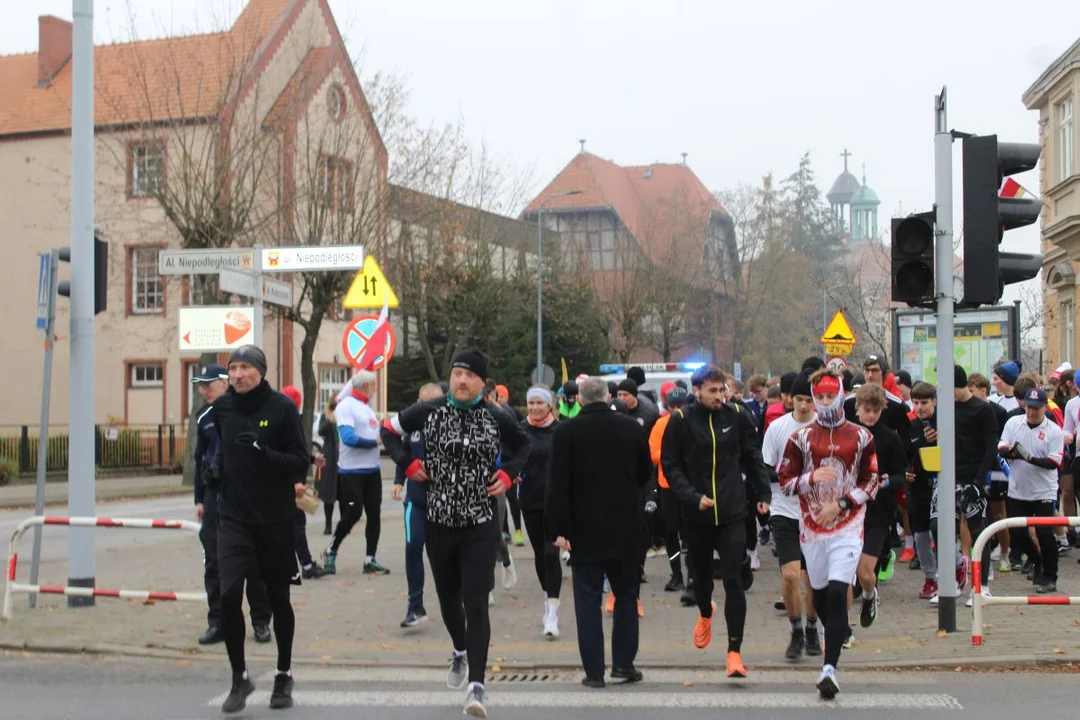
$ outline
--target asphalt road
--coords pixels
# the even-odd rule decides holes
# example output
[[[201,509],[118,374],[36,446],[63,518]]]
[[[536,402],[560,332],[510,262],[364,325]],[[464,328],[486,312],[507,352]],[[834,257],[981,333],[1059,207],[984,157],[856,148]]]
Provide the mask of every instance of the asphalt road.
[[[846,672],[840,674],[842,693],[830,704],[816,698],[814,671],[758,672],[738,683],[696,670],[647,671],[645,682],[632,686],[610,686],[604,690],[585,690],[574,673],[520,680],[488,679],[489,717],[521,720],[558,717],[612,720],[646,716],[674,720],[712,720],[718,716],[764,720],[768,718],[866,718],[869,710],[877,720],[972,717],[982,720],[1011,720],[1037,707],[1040,717],[1067,717],[1074,711],[1074,677],[1061,674]],[[46,656],[0,653],[0,716],[42,719],[83,718],[188,720],[217,717],[228,683],[228,668],[220,662]],[[296,707],[288,711],[270,711],[266,704],[271,683],[269,667],[251,668],[258,687],[242,717],[316,720],[396,718],[449,720],[460,716],[464,692],[445,689],[443,672],[433,670],[296,667]]]

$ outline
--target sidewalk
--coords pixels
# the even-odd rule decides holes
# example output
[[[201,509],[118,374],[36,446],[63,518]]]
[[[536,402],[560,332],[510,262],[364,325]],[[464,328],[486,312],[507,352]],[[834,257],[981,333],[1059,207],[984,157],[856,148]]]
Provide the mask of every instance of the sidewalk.
[[[376,578],[362,575],[363,528],[358,524],[339,555],[339,574],[293,588],[298,627],[293,654],[299,663],[380,666],[444,666],[450,648],[429,577],[425,603],[432,620],[416,629],[403,630],[398,625],[405,612],[404,539],[400,505],[386,501],[379,558],[394,574]],[[958,608],[958,633],[938,637],[936,609],[916,597],[924,576],[898,564],[893,581],[881,586],[882,605],[876,624],[868,630],[858,627],[857,603],[851,615],[856,638],[854,649],[844,651],[843,666],[889,667],[1034,664],[1080,662],[1080,613],[1069,607],[996,606],[986,610],[985,645],[975,649],[970,642],[970,610]],[[177,658],[199,656],[225,660],[224,645],[202,648],[194,641],[206,626],[203,604],[147,603],[100,599],[94,608],[70,610],[61,596],[39,597],[38,610],[28,610],[26,595],[17,595],[12,621],[0,626],[0,647],[51,651],[119,653]],[[505,669],[579,667],[569,569],[564,575],[560,639],[553,641],[541,637],[543,600],[533,567],[530,549],[513,548],[520,583],[505,592],[497,569],[490,662]],[[663,592],[668,563],[661,556],[647,562],[649,582],[641,588],[645,609],[638,662],[641,667],[722,667],[725,646],[721,611],[712,646],[704,651],[694,649],[691,641],[696,610],[679,606],[677,594]],[[172,591],[201,589],[201,546],[186,534],[169,543],[108,550],[97,555],[97,580],[99,587]],[[782,659],[789,633],[788,620],[772,608],[780,587],[776,562],[766,546],[749,598],[744,653],[746,664],[761,668],[791,667]],[[996,595],[1018,595],[1033,592],[1020,574],[1011,572],[990,583]],[[1059,586],[1067,594],[1080,587],[1080,571],[1075,552],[1062,558]],[[320,513],[309,521],[308,536],[314,556],[326,545]],[[275,647],[248,642],[248,653],[259,665],[273,663]],[[42,583],[63,582],[66,562],[42,563]],[[814,666],[817,659],[804,658],[801,665]],[[722,589],[715,596],[722,609]]]
[[[192,493],[192,487],[182,485],[182,475],[163,475],[104,478],[97,478],[95,482],[97,500],[102,501],[167,496]],[[36,483],[11,485],[0,487],[0,509],[23,508],[34,508],[36,493]],[[68,498],[68,482],[47,482],[45,486],[45,506],[66,506]]]

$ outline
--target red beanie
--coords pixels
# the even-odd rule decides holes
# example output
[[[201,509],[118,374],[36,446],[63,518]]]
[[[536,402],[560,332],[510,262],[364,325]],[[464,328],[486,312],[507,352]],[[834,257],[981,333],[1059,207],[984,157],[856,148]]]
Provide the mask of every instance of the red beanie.
[[[288,397],[294,402],[298,409],[300,409],[302,405],[302,397],[300,392],[294,385],[287,385],[281,389],[281,392]]]

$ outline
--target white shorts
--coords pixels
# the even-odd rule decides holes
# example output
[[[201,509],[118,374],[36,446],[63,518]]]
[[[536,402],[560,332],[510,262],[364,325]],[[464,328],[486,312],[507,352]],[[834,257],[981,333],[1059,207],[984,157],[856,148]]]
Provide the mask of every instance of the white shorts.
[[[863,547],[863,539],[860,534],[821,538],[801,545],[811,586],[815,590],[825,589],[830,581],[837,581],[851,584],[856,576],[857,568]]]

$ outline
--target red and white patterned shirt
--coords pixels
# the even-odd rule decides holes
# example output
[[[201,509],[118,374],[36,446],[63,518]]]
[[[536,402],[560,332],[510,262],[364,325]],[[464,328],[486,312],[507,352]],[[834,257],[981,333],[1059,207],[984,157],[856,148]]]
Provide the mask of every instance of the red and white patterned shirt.
[[[877,464],[873,437],[867,429],[847,421],[830,430],[816,422],[795,432],[788,441],[778,474],[781,490],[786,495],[799,496],[802,517],[800,522],[801,540],[806,543],[829,537],[845,536],[862,537],[865,513],[865,503],[876,495],[878,484]],[[843,511],[827,525],[818,520],[824,505],[838,501],[846,496],[853,506]],[[837,481],[811,483],[812,472],[823,467],[834,467],[838,473]]]

